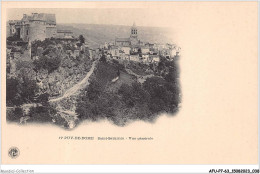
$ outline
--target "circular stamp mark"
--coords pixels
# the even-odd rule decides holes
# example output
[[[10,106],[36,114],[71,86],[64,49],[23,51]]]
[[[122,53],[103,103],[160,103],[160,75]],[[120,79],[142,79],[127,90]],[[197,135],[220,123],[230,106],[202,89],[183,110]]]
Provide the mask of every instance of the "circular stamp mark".
[[[20,153],[19,149],[16,147],[11,147],[8,152],[9,157],[13,158],[14,159],[18,157]]]

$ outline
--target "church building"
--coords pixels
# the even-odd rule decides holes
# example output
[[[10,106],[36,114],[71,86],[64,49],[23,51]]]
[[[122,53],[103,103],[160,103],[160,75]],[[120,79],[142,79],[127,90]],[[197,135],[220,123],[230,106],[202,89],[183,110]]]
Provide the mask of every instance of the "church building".
[[[135,22],[131,28],[130,35],[130,37],[128,38],[116,38],[115,40],[115,44],[116,46],[125,47],[131,47],[138,46],[140,44],[140,40],[138,38],[138,30],[135,24]]]

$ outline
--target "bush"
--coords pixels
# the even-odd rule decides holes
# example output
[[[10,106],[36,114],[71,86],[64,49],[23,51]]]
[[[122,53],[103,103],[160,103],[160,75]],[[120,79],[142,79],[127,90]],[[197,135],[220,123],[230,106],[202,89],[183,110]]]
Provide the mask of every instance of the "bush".
[[[130,85],[123,83],[119,88],[117,92],[108,90],[111,80],[116,77],[116,74],[119,68],[117,61],[113,61],[113,63],[101,62],[100,61],[95,72],[95,78],[91,81],[89,87],[86,89],[86,93],[77,101],[76,111],[80,118],[94,121],[105,118],[109,119],[118,125],[123,126],[130,120],[147,120],[152,121],[160,112],[175,112],[179,103],[179,86],[177,82],[177,72],[171,64],[169,72],[164,78],[160,77],[153,77],[149,78],[142,84],[135,82]],[[143,65],[133,64],[139,67],[143,69]]]
[[[78,100],[76,112],[77,112],[80,118],[84,119],[97,120],[101,118],[107,117],[111,117],[113,114],[114,103],[118,100],[119,100],[115,94],[105,92],[106,88],[106,87],[111,81],[111,80],[117,76],[117,72],[116,68],[112,65],[108,63],[100,62],[97,66],[97,68],[94,73],[95,75],[95,79],[91,80],[90,84],[87,88],[86,90],[87,90],[86,94],[82,96],[82,98]]]
[[[19,93],[23,101],[23,103],[33,102],[32,101],[34,100],[35,94],[38,89],[37,85],[35,80],[32,80],[27,77],[23,77],[22,79],[22,83],[19,84],[19,89],[20,93]]]
[[[100,119],[105,118],[113,117],[114,113],[114,109],[116,108],[116,104],[115,104],[118,100],[117,96],[113,94],[109,93],[102,93],[100,96],[94,99],[91,100],[87,97],[85,96],[81,99],[82,100],[77,102],[77,107],[76,111],[79,116],[79,118],[84,119],[93,120],[91,121],[96,121]]]
[[[6,100],[7,106],[11,106],[15,105],[18,106],[22,104],[23,102],[22,98],[21,97],[21,96],[18,91],[19,91],[19,84],[18,80],[13,78],[9,79],[7,77],[6,82]]]
[[[103,54],[100,59],[101,62],[106,62],[106,56]]]
[[[7,106],[14,106],[14,105],[18,106],[24,103],[32,102],[34,99],[35,93],[37,90],[36,80],[31,80],[27,77],[24,74],[18,82],[18,80],[13,78],[9,79],[7,79],[6,84],[7,84],[6,93],[7,97],[6,95]]]
[[[22,41],[22,39],[17,35],[13,35],[15,36],[9,36],[7,39],[7,41],[12,41],[10,42],[15,41]]]
[[[55,57],[43,56],[41,57],[37,60],[36,60],[33,62],[35,66],[36,70],[45,69],[49,72],[47,73],[51,73],[59,68],[61,63],[61,57],[59,56]]]
[[[18,107],[13,110],[7,111],[7,113],[6,117],[7,121],[18,122],[19,122],[21,117],[23,117],[23,110],[20,108]]]
[[[81,44],[85,43],[85,37],[84,39],[83,35],[79,35],[79,40]]]
[[[176,108],[177,107],[180,100],[179,95],[179,88],[178,83],[174,82],[175,83],[169,82],[168,82],[162,78],[156,77],[150,77],[152,78],[148,78],[144,83],[144,88],[147,90],[151,97],[151,99],[149,103],[149,107],[151,111],[156,112],[167,111],[173,112]]]
[[[54,116],[57,112],[57,111],[49,105],[45,106],[42,106],[32,107],[31,106],[29,114],[31,117],[30,122],[52,122],[53,115]]]
[[[132,106],[138,105],[143,103],[147,103],[150,99],[150,97],[149,93],[142,88],[141,84],[136,82],[137,83],[133,83],[130,87],[130,85],[124,84],[119,88],[118,93],[123,96],[122,97],[123,102],[129,107],[134,107]]]
[[[47,93],[46,93],[39,95],[39,96],[36,101],[37,102],[43,104],[44,106],[48,105],[49,96],[51,96]]]

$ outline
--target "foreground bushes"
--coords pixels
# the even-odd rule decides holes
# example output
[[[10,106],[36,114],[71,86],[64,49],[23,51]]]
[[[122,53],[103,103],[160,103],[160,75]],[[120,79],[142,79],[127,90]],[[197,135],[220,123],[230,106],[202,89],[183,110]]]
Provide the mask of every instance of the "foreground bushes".
[[[24,75],[21,79],[11,78],[6,80],[6,98],[7,106],[14,106],[14,105],[18,106],[24,103],[32,102],[34,98],[37,88],[36,81],[34,80],[32,80],[25,76]]]
[[[177,110],[180,99],[179,85],[177,79],[178,75],[175,71],[171,70],[163,77],[153,77],[149,78],[142,84],[135,82],[131,84],[122,84],[118,90],[106,90],[111,83],[110,82],[115,76],[117,69],[118,68],[108,63],[101,62],[98,67],[95,73],[95,76],[86,90],[86,93],[82,95],[78,101],[76,111],[80,118],[95,121],[106,118],[114,122],[115,124],[123,126],[130,120],[147,120],[151,121],[161,112],[173,113]]]

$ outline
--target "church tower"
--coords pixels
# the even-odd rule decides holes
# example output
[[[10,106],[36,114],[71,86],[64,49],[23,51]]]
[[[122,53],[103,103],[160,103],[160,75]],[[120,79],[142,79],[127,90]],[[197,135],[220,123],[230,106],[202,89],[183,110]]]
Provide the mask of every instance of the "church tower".
[[[135,22],[134,22],[133,26],[131,28],[131,32],[130,37],[133,38],[137,38],[138,37],[137,28]]]
[[[135,22],[131,28],[130,41],[130,42],[132,46],[137,46],[139,43],[138,36],[138,32]]]

